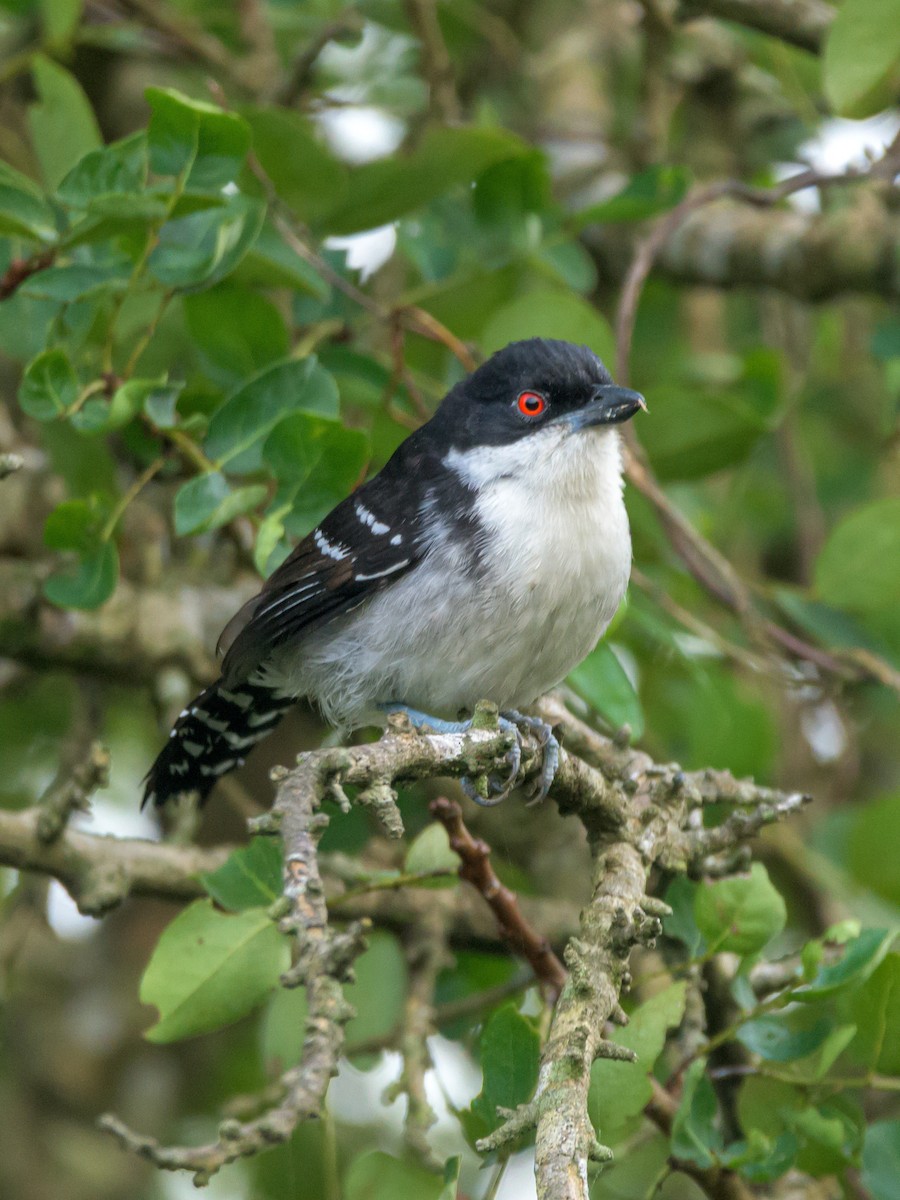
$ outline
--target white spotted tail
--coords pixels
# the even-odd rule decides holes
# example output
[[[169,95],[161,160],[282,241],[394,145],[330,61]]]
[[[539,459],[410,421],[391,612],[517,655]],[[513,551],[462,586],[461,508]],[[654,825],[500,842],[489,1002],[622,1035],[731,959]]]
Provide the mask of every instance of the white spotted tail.
[[[170,798],[183,792],[196,792],[203,801],[219,778],[241,766],[250,749],[273,731],[282,716],[296,701],[267,687],[246,682],[227,690],[220,681],[205,689],[180,715],[170,733],[169,738],[147,775],[143,803],[162,805]]]

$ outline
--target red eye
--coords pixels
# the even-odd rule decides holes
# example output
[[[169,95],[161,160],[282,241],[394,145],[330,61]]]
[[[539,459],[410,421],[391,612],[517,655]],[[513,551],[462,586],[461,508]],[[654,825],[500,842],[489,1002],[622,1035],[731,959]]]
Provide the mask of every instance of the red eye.
[[[534,418],[541,415],[547,407],[547,403],[544,397],[535,392],[525,391],[518,396],[517,405],[518,411],[524,416],[530,418]]]

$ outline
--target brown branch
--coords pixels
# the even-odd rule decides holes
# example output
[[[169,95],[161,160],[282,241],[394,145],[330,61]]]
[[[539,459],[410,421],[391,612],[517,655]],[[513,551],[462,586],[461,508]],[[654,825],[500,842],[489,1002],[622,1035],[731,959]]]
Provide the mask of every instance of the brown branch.
[[[301,97],[312,77],[313,69],[320,55],[329,43],[361,31],[363,27],[363,18],[359,12],[350,9],[331,21],[323,24],[299,50],[290,65],[286,78],[277,87],[271,97],[272,102],[285,107],[293,107]]]
[[[96,916],[105,913],[131,895],[181,901],[192,899],[205,894],[199,876],[221,867],[232,848],[227,846],[211,849],[89,833],[68,827],[51,842],[43,841],[38,831],[44,811],[38,807],[15,812],[0,809],[0,865],[44,874],[61,881],[83,913]]]
[[[761,615],[751,591],[725,557],[692,526],[659,485],[641,448],[630,430],[628,459],[625,471],[627,479],[651,502],[679,557],[703,588],[739,616],[754,642],[808,661],[829,673],[844,679],[874,678],[900,690],[900,675],[874,656],[836,655],[816,646]],[[678,238],[698,211],[726,198],[737,199],[757,209],[769,209],[805,188],[844,185],[868,179],[892,182],[900,169],[900,135],[867,170],[828,174],[807,169],[769,189],[753,188],[739,181],[721,181],[696,190],[656,222],[652,230],[637,246],[623,283],[615,320],[617,377],[623,384],[628,382],[631,347],[639,302],[648,276],[664,247]],[[716,217],[706,223],[713,227]],[[772,256],[762,255],[768,263]]]
[[[395,1042],[402,1056],[403,1068],[400,1079],[386,1091],[384,1099],[387,1104],[403,1094],[408,1099],[404,1123],[404,1140],[414,1156],[431,1170],[441,1171],[443,1163],[428,1144],[427,1133],[438,1119],[427,1098],[425,1081],[427,1072],[432,1066],[427,1040],[436,1030],[436,1016],[433,1002],[438,976],[452,961],[447,948],[446,932],[438,910],[432,908],[421,921],[406,931],[403,939],[409,977],[403,1017]]]
[[[420,44],[422,73],[428,86],[429,98],[429,114],[448,124],[458,122],[461,117],[461,107],[455,86],[454,67],[446,46],[437,13],[437,0],[404,0],[404,7],[408,21]]]
[[[124,1147],[146,1158],[162,1169],[191,1171],[197,1186],[207,1183],[224,1165],[286,1141],[301,1122],[319,1115],[330,1080],[336,1072],[344,1041],[344,1027],[354,1012],[343,996],[342,984],[348,980],[354,958],[364,949],[364,923],[356,923],[342,933],[330,929],[315,849],[329,818],[315,811],[317,806],[300,770],[283,778],[275,801],[284,851],[284,895],[287,911],[280,924],[283,931],[295,934],[298,959],[282,980],[288,986],[306,985],[308,1012],[301,1062],[280,1076],[280,1100],[256,1119],[244,1122],[232,1118],[221,1123],[216,1141],[200,1146],[164,1146],[152,1138],[135,1133],[111,1113],[100,1118],[101,1127],[115,1136]]]
[[[51,844],[61,835],[74,813],[88,811],[90,797],[98,788],[105,787],[108,782],[110,759],[109,752],[98,743],[93,743],[85,757],[70,770],[65,770],[64,777],[55,781],[40,800],[36,832],[39,841],[44,844]]]
[[[516,895],[499,881],[490,863],[490,848],[484,841],[474,838],[464,823],[460,804],[444,797],[438,797],[429,804],[430,813],[447,829],[451,847],[460,857],[459,875],[477,890],[495,915],[500,936],[513,952],[527,959],[551,1004],[556,1001],[566,981],[566,971],[545,937],[526,921],[519,907]]]
[[[12,260],[0,278],[0,302],[9,298],[31,276],[51,266],[55,260],[56,254],[56,249],[50,249],[26,258],[18,258]]]
[[[733,22],[775,37],[816,54],[822,50],[824,39],[836,15],[834,7],[819,0],[683,0],[679,16],[689,19],[699,16],[710,16]]]

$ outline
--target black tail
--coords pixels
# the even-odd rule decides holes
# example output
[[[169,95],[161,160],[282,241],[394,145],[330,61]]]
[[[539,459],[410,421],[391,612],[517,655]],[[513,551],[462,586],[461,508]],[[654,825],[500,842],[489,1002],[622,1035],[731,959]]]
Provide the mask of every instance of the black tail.
[[[245,682],[227,691],[219,680],[203,692],[179,716],[166,743],[147,775],[142,808],[148,801],[162,806],[169,798],[185,792],[198,792],[202,803],[220,777],[241,766],[250,748],[273,731],[282,715],[295,703],[294,699],[280,695],[265,687]]]

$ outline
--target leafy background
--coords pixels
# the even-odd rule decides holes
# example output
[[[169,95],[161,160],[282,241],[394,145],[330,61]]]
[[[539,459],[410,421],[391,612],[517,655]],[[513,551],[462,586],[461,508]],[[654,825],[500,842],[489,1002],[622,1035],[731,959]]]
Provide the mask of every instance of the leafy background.
[[[0,447],[26,459],[0,486],[0,803],[14,811],[33,803],[94,736],[112,747],[112,782],[95,807],[95,828],[147,833],[134,812],[140,781],[171,717],[211,671],[214,636],[240,599],[339,498],[382,463],[470,363],[516,337],[541,334],[585,342],[614,364],[613,319],[624,273],[637,240],[697,186],[727,177],[765,188],[845,133],[857,154],[866,130],[832,120],[880,115],[875,144],[895,133],[900,17],[897,0],[848,0],[801,41],[716,19],[717,4],[523,3],[264,2],[7,0],[0,6],[0,292]],[[569,680],[586,713],[633,734],[653,755],[816,793],[806,826],[779,829],[747,877],[675,887],[667,940],[636,972],[633,1022],[620,1038],[641,1053],[641,1065],[598,1063],[591,1117],[620,1158],[593,1183],[595,1197],[695,1194],[696,1184],[666,1163],[734,1165],[749,1181],[773,1186],[789,1170],[881,1200],[897,1197],[900,956],[890,948],[900,903],[896,680],[900,669],[899,322],[896,309],[897,197],[883,180],[814,192],[757,213],[732,203],[695,212],[685,255],[668,246],[640,298],[629,368],[652,410],[637,432],[666,495],[747,581],[756,611],[786,635],[773,641],[697,582],[647,495],[628,489],[638,574],[609,638]],[[17,1197],[180,1197],[187,1185],[124,1157],[91,1123],[108,1106],[162,1137],[200,1140],[233,1098],[258,1090],[297,1055],[302,997],[274,989],[287,952],[265,913],[278,887],[268,852],[255,844],[188,909],[135,900],[100,925],[75,918],[57,884],[3,870],[0,1192]],[[214,1195],[368,1200],[453,1196],[456,1166],[437,1176],[415,1161],[379,1095],[398,1068],[390,1037],[402,1020],[408,968],[403,939],[380,928],[359,965],[350,1058],[323,1122],[300,1130],[289,1146],[222,1173]],[[434,1048],[439,1157],[463,1154],[461,1195],[527,1196],[527,1167],[481,1171],[469,1144],[533,1089],[544,1011],[507,956],[462,944],[438,980],[438,1004],[485,994],[484,1006],[446,1027]],[[478,819],[505,880],[525,893],[578,903],[585,896],[584,847],[565,821],[512,804]],[[394,859],[359,812],[333,819],[324,849],[358,857],[358,887],[393,887],[400,871],[452,886],[450,851],[428,830],[425,788],[403,797],[412,844]],[[302,715],[216,795],[197,832],[203,842],[240,840],[245,815],[268,802],[267,767],[324,736],[312,713]],[[670,1142],[642,1121],[651,1063],[663,1079],[683,1057],[699,1001],[718,1041],[689,1065]],[[761,1000],[747,982],[760,954],[803,955],[786,991]]]

